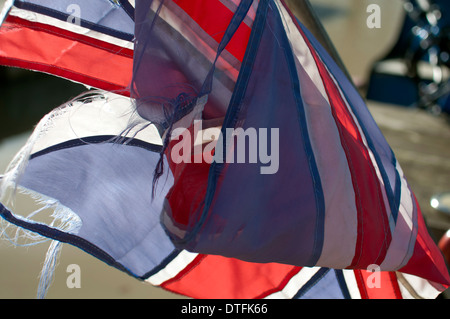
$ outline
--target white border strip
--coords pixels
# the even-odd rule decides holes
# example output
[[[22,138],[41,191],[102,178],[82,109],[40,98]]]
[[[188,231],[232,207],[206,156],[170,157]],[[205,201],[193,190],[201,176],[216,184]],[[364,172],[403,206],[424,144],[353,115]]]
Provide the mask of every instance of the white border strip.
[[[444,290],[443,286],[413,275],[402,273],[400,274],[403,278],[403,280],[398,280],[399,284],[400,290],[404,298],[413,299],[421,299],[419,298],[428,299],[434,299]],[[409,284],[409,287],[404,286]],[[410,290],[413,289],[413,291]]]
[[[192,262],[198,255],[197,253],[193,253],[183,250],[164,268],[144,281],[156,286],[159,286],[165,282],[175,277]]]
[[[76,24],[64,21],[41,14],[17,8],[18,7],[12,7],[9,15],[13,16],[32,22],[48,25],[55,27],[92,38],[128,49],[134,50],[134,43],[129,41],[124,40],[105,34],[86,28]]]
[[[356,280],[354,270],[344,269],[343,268],[342,272],[349,292],[351,299],[361,299],[361,296],[358,284]]]
[[[397,161],[396,168],[401,180],[401,198],[395,231],[392,236],[392,240],[387,252],[385,259],[379,267],[383,270],[388,269],[392,270],[399,269],[406,265],[413,254],[418,231],[417,219],[418,211],[414,216],[415,205],[413,202],[411,193],[408,186],[402,170]]]
[[[264,299],[292,299],[301,288],[322,268],[320,267],[313,267],[311,268],[303,267],[297,274],[292,277],[283,289],[279,291],[265,297]]]
[[[4,5],[0,13],[0,26],[2,25],[10,10],[13,5],[14,1],[15,0],[7,0],[4,4]]]

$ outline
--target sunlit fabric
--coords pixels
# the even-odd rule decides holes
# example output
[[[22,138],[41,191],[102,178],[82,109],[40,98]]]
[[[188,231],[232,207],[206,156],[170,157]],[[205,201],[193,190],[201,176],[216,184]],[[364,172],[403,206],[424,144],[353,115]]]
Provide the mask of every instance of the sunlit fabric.
[[[50,73],[97,88],[49,113],[43,119],[1,180],[1,215],[5,221],[54,240],[71,244],[138,279],[174,292],[195,298],[433,298],[448,287],[450,280],[442,255],[429,235],[418,204],[400,166],[362,99],[344,74],[306,28],[295,18],[282,0],[218,0],[58,1],[14,1],[0,30],[0,63]],[[12,212],[9,190],[16,187],[44,205],[70,212],[80,225],[69,231],[35,221]]]

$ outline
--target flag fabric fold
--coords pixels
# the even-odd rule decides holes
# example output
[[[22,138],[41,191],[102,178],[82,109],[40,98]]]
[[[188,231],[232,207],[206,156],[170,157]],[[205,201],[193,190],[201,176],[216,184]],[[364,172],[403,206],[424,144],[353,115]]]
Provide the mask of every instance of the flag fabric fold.
[[[194,298],[433,298],[450,286],[449,273],[439,250],[429,235],[418,204],[399,163],[357,91],[312,34],[294,17],[283,0],[221,0],[59,1],[32,0],[7,2],[8,12],[0,31],[0,64],[45,72],[96,88],[45,115],[1,179],[1,215],[7,225],[14,224],[29,232],[77,247],[132,276],[153,285]],[[15,190],[36,199],[39,213],[43,208],[56,209],[76,217],[77,227],[63,228],[12,212]]]
[[[126,11],[112,1],[95,1],[95,5],[90,1],[13,1],[1,29],[1,37],[2,45],[0,53],[0,64],[9,66],[25,68],[42,72],[48,73],[90,86],[107,90],[121,91],[127,94],[132,72],[133,56],[134,21]]]

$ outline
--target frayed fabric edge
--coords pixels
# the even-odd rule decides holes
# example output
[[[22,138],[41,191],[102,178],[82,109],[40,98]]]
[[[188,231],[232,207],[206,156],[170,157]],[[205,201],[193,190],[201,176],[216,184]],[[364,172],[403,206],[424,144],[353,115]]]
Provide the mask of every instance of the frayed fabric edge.
[[[81,94],[51,111],[40,120],[25,144],[13,158],[8,166],[4,175],[0,175],[0,202],[7,205],[14,202],[17,193],[25,194],[34,200],[41,207],[25,217],[11,212],[12,217],[27,224],[46,226],[54,230],[73,235],[77,234],[82,226],[82,222],[77,214],[54,199],[20,186],[20,181],[25,171],[37,142],[46,135],[48,131],[52,129],[54,122],[72,110],[75,103],[88,103],[94,99],[108,99],[107,92],[100,90],[90,90]],[[42,235],[36,232],[10,222],[2,215],[0,219],[0,239],[5,239],[15,246],[31,246],[50,241],[50,245],[46,254],[40,277],[37,294],[38,299],[44,299],[53,280],[55,271],[62,248],[63,242]],[[142,131],[149,127],[152,123],[142,118],[135,112],[130,112],[127,127],[115,137],[111,138],[111,142],[126,144]],[[51,215],[53,221],[48,224],[38,222],[32,219],[41,212],[49,209],[54,211]],[[14,236],[8,236],[7,231],[11,227],[16,228]],[[27,240],[26,244],[19,243]]]
[[[12,184],[14,191],[11,198],[13,198],[14,194],[30,158],[33,148],[38,140],[42,138],[53,126],[54,121],[73,109],[71,107],[77,102],[84,102],[89,99],[98,98],[104,98],[104,92],[100,90],[90,90],[92,91],[87,91],[81,94],[51,111],[40,120],[25,144],[13,158],[6,169],[6,173],[0,176],[0,201],[3,201],[7,190]]]
[[[54,278],[54,274],[62,248],[63,243],[59,241],[50,239],[25,228],[13,224],[4,219],[0,223],[0,238],[8,240],[13,246],[31,246],[41,244],[50,240],[51,242],[46,254],[40,276],[37,293],[37,299],[44,299]],[[38,203],[42,203],[45,205],[25,217],[13,213],[13,217],[30,224],[39,225],[44,225],[59,231],[71,234],[77,234],[82,226],[82,222],[78,215],[68,208],[56,201],[39,194],[19,187],[19,192],[29,195]],[[35,221],[36,220],[30,219],[46,209],[54,210],[50,216],[53,220],[48,224]],[[14,236],[9,236],[7,232],[10,227],[15,227]],[[20,241],[26,241],[26,243],[20,243]]]
[[[38,299],[44,299],[49,288],[54,278],[54,274],[59,258],[63,244],[62,242],[56,240],[52,240],[45,257],[44,264],[40,274],[40,279],[38,287],[37,296]],[[81,228],[82,224],[81,219],[69,209],[59,204],[57,208],[52,216],[56,219],[53,219],[61,224],[55,229],[72,234],[77,234]]]
[[[30,136],[25,144],[14,157],[8,166],[4,175],[0,176],[0,201],[9,203],[13,202],[18,192],[28,195],[41,207],[25,217],[16,214],[12,215],[17,219],[32,224],[42,224],[60,231],[75,234],[81,229],[82,223],[81,218],[68,208],[62,205],[56,200],[18,186],[27,166],[34,146],[37,140],[43,136],[51,128],[53,119],[63,115],[69,110],[72,103],[79,101],[88,96],[101,96],[101,93],[96,91],[89,91],[80,95],[49,113],[41,119]],[[5,220],[0,220],[0,238],[5,239],[15,246],[30,246],[40,244],[52,240],[45,257],[43,267],[41,271],[37,294],[37,298],[41,299],[45,297],[54,277],[54,273],[62,247],[62,242],[50,239],[34,232],[13,224]],[[54,220],[49,224],[39,223],[31,218],[35,216],[46,209],[53,209],[51,216]],[[7,231],[11,226],[16,228],[14,236],[8,236]],[[27,243],[21,245],[20,241],[26,241]]]

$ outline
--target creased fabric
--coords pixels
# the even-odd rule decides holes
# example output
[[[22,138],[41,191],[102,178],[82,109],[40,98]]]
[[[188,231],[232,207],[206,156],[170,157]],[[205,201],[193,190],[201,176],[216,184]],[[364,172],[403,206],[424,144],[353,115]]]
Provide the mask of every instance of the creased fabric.
[[[361,98],[344,74],[306,28],[294,17],[282,0],[217,0],[70,1],[81,9],[79,17],[67,13],[68,2],[14,1],[0,30],[0,63],[46,72],[97,88],[57,109],[45,116],[1,180],[2,199],[1,216],[8,222],[59,242],[71,244],[138,279],[174,292],[197,298],[433,298],[448,287],[450,280],[442,255],[428,234],[419,206],[398,162]],[[81,225],[71,232],[22,217],[10,209],[9,191],[17,187],[43,201],[52,201],[80,219]],[[29,42],[31,37],[49,41],[45,49],[37,50],[37,40]],[[24,49],[31,44],[36,50]]]

